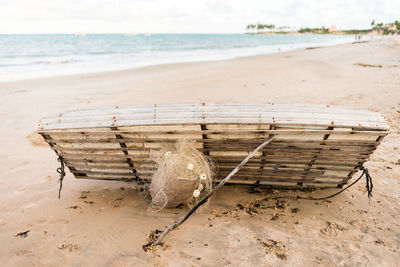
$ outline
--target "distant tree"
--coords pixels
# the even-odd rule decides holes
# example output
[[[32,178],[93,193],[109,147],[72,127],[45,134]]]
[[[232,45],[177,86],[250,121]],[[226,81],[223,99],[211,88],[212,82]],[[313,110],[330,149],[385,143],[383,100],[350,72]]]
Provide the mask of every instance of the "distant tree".
[[[263,26],[264,28],[270,30],[268,31],[272,31],[275,27],[275,25],[271,24],[264,24]]]
[[[313,32],[314,29],[312,29],[307,27],[305,28],[301,28],[297,31],[301,33],[306,33]]]
[[[269,25],[271,30],[274,30],[275,29],[275,25],[273,24],[271,24]]]
[[[251,24],[247,25],[246,29],[248,30],[252,30],[256,29],[256,25],[254,24]]]
[[[286,30],[291,28],[288,26],[280,26],[276,28],[279,30]]]
[[[260,31],[265,29],[265,25],[258,23],[257,24],[257,31]]]
[[[396,29],[399,30],[400,30],[400,22],[396,20],[394,23],[396,25]]]
[[[372,20],[371,24],[372,28],[374,28],[375,22],[375,20]]]

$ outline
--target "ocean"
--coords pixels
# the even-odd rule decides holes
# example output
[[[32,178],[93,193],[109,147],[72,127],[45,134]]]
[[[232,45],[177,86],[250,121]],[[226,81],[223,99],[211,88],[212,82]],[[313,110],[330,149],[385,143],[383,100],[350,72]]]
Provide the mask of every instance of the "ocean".
[[[205,61],[229,59],[246,56],[274,53],[303,48],[348,43],[354,41],[354,36],[348,35],[294,35],[290,34],[272,35],[226,34],[137,34],[133,35],[115,34],[89,34],[85,35],[63,34],[25,34],[23,35],[0,35],[0,80],[3,81],[42,77],[127,69],[145,66],[171,63]]]

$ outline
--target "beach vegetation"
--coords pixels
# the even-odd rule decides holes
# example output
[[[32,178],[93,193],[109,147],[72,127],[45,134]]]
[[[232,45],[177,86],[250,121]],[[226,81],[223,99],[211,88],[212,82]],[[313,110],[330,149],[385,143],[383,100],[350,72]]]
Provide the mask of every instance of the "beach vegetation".
[[[258,23],[256,24],[249,24],[246,26],[246,30],[254,31],[255,30],[259,33],[265,32],[265,30],[268,30],[270,32],[275,29],[275,25],[273,24],[266,24]],[[290,28],[286,26],[284,26],[282,27],[288,28]],[[283,29],[284,28],[280,29],[283,30]]]
[[[395,23],[396,29],[400,31],[400,22],[396,20]]]
[[[352,29],[348,30],[343,30],[343,33],[346,34],[367,34],[371,32],[371,29],[362,29],[364,30],[356,29]]]
[[[325,34],[329,33],[329,29],[323,26],[320,28],[301,28],[297,31],[300,33],[312,33],[321,34]]]
[[[384,23],[382,22],[376,23],[374,19],[371,23],[371,30],[384,35],[393,34],[400,34],[400,22],[397,20],[393,22],[388,23]]]
[[[250,24],[248,25],[247,25],[246,29],[249,30],[255,30],[257,26],[254,24]]]
[[[255,31],[259,34],[267,33],[284,34],[292,33],[296,33],[323,34],[380,34],[384,35],[393,34],[400,34],[400,24],[399,20],[392,22],[388,23],[378,22],[375,19],[370,22],[371,28],[369,29],[358,29],[340,30],[336,30],[336,26],[326,27],[325,26],[319,27],[303,27],[295,31],[290,31],[291,27],[287,26],[276,26],[273,24],[265,24],[261,23],[253,24],[248,24],[245,30]]]

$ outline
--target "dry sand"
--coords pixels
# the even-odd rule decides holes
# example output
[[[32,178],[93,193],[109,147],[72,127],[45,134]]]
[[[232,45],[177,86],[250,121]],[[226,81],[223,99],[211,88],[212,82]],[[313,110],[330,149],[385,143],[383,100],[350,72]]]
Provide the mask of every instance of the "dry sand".
[[[175,266],[195,266],[328,265],[397,266],[400,259],[400,135],[400,39],[390,38],[366,43],[350,44],[224,61],[163,65],[123,71],[0,83],[1,102],[0,109],[0,261],[3,266],[58,266],[63,265],[86,266],[136,266],[140,265]],[[151,103],[190,102],[188,101],[236,102],[312,103],[347,106],[381,112],[387,118],[392,130],[367,164],[374,181],[373,199],[368,203],[363,181],[330,201],[291,200],[283,203],[269,201],[253,202],[271,195],[271,191],[249,192],[248,188],[237,186],[225,186],[215,197],[208,212],[195,215],[165,239],[166,246],[153,253],[145,253],[142,248],[151,230],[164,228],[184,213],[186,209],[172,209],[158,213],[146,213],[148,203],[129,183],[77,180],[68,171],[61,200],[57,200],[58,182],[56,156],[51,149],[41,144],[32,133],[41,117],[67,110],[105,105]],[[321,196],[331,193],[336,189],[300,193],[304,195]],[[250,206],[266,207],[259,214],[249,214],[245,209]],[[25,238],[14,234],[30,229]],[[295,194],[295,192],[281,192],[278,194]]]

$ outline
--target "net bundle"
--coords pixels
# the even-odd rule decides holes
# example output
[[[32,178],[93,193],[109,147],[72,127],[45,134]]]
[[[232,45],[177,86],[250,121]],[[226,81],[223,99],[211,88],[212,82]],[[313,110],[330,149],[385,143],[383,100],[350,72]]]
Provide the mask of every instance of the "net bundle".
[[[151,152],[151,159],[157,163],[157,169],[153,175],[150,187],[151,202],[149,210],[154,211],[158,211],[166,208],[175,207],[180,204],[194,204],[198,201],[212,189],[213,161],[195,148],[195,141],[183,140],[171,145],[165,145],[159,150]]]

